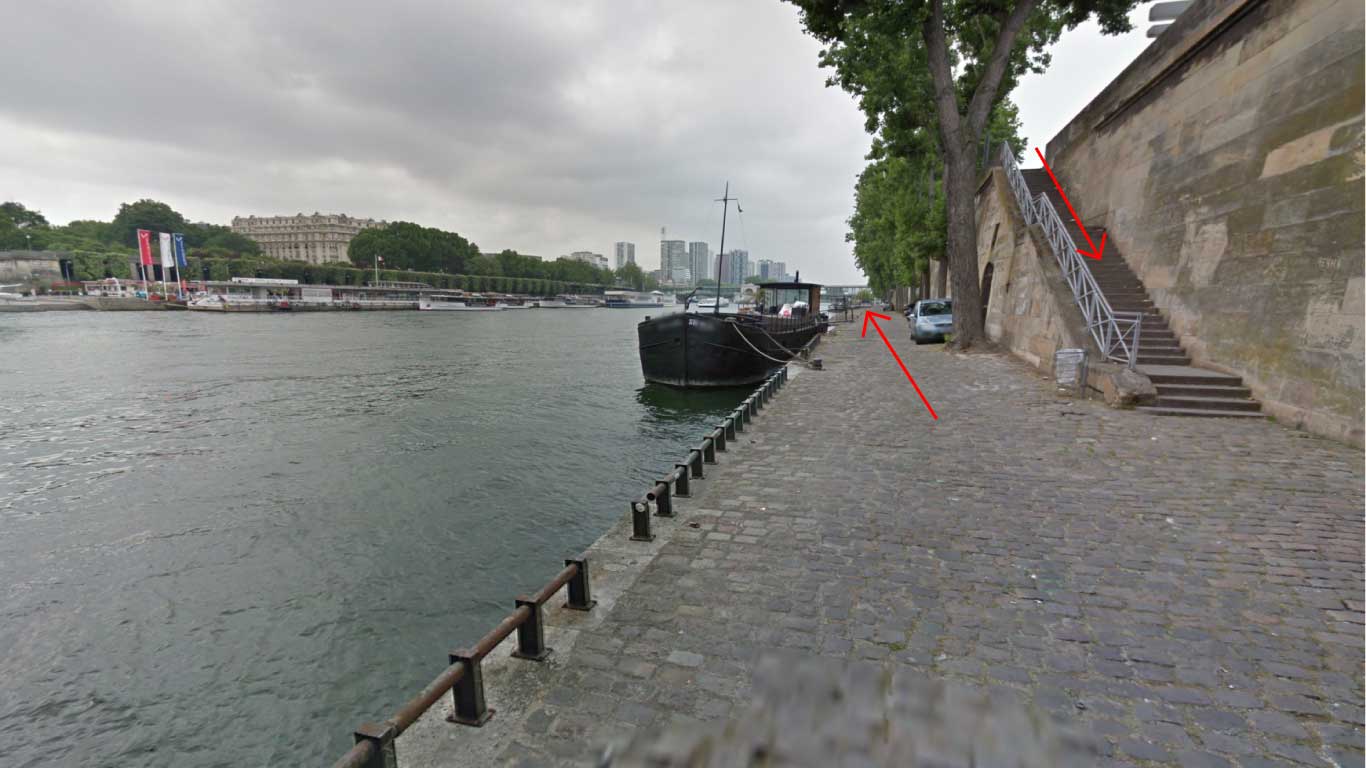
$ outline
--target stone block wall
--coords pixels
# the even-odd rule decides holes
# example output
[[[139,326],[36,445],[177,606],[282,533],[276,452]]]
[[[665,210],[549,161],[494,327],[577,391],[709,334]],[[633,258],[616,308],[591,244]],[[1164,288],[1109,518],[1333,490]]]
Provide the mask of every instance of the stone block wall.
[[[1047,155],[1086,224],[1105,226],[1197,364],[1242,375],[1273,417],[1360,445],[1363,420],[1363,228],[1363,3],[1359,0],[1199,0],[1047,145]]]
[[[1003,171],[998,167],[984,178],[977,193],[978,283],[984,285],[988,266],[991,271],[990,293],[986,301],[985,331],[988,337],[1041,370],[1052,373],[1055,351],[1064,348],[1085,348],[1095,360],[1098,352],[1040,228],[1026,226],[1012,196]]]
[[[65,258],[68,254],[57,252],[16,250],[14,251],[0,251],[0,283],[23,282],[39,278],[58,279],[61,275],[60,258]]]

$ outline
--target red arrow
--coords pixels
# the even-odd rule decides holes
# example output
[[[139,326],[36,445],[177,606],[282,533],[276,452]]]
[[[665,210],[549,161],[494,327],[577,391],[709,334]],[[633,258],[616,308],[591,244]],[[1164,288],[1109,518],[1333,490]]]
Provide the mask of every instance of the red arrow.
[[[1061,186],[1044,158],[1041,151],[1036,146],[1036,151],[1047,172],[1062,198],[1069,212],[1081,231],[1091,249],[1089,253],[1078,248],[1078,254],[1097,260],[1101,260],[1108,233],[1103,232],[1100,247],[1097,249],[1089,234],[1077,215]]]
[[[889,316],[874,312],[866,309],[865,313],[861,337],[866,337],[866,331],[870,321],[882,338],[888,349],[912,385],[933,418],[937,420],[937,415],[894,348],[877,322],[877,317],[886,320],[891,320]]]

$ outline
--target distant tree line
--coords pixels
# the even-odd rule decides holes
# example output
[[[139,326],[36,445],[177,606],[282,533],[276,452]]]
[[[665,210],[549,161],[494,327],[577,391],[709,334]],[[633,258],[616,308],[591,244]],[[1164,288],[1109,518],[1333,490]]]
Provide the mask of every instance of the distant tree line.
[[[599,269],[585,262],[564,258],[546,261],[507,250],[487,256],[460,234],[403,221],[363,231],[349,243],[349,263],[319,265],[263,258],[259,243],[222,225],[191,223],[165,203],[147,199],[121,205],[112,221],[78,220],[63,226],[53,226],[40,212],[13,201],[0,204],[0,250],[25,249],[70,252],[78,279],[129,278],[128,262],[137,249],[137,229],[184,234],[190,263],[185,277],[199,279],[208,265],[213,279],[246,276],[293,278],[312,283],[360,284],[374,277],[375,256],[382,256],[381,280],[424,281],[436,287],[531,293],[587,292],[613,286],[652,291],[659,286],[635,264],[626,264],[621,270]]]
[[[6,202],[0,205],[0,249],[22,249],[28,247],[37,250],[134,252],[137,246],[136,231],[142,229],[158,232],[178,232],[185,236],[187,252],[207,256],[233,257],[260,255],[260,245],[222,225],[191,223],[165,203],[145,199],[132,203],[123,203],[112,221],[78,220],[63,226],[52,226],[40,212],[26,208],[21,202]]]
[[[638,290],[654,290],[658,285],[636,265],[629,264],[618,270],[598,268],[588,263],[564,257],[547,261],[506,249],[496,254],[482,254],[477,245],[456,233],[407,222],[394,222],[382,228],[364,230],[349,242],[348,257],[357,268],[373,267],[378,256],[388,268],[442,273],[534,279],[569,284],[592,285],[619,285]]]

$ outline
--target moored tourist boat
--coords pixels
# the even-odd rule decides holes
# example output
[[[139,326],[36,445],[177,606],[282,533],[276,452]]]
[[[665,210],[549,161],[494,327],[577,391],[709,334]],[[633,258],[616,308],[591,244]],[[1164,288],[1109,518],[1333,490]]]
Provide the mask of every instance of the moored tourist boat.
[[[434,291],[423,294],[418,303],[418,309],[426,311],[500,311],[508,309],[508,305],[493,298],[475,294],[468,294],[462,291]]]
[[[604,291],[605,305],[610,308],[659,308],[665,306],[665,294],[659,291],[655,291],[648,293],[620,290]]]
[[[601,305],[593,301],[573,296],[561,295],[552,297],[545,297],[535,300],[534,305],[540,308],[555,309],[578,308],[576,309],[593,308]]]

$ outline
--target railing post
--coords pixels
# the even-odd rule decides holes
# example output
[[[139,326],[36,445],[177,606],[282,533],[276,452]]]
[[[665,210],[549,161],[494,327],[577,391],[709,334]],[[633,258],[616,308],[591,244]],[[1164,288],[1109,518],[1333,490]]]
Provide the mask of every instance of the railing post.
[[[589,570],[589,561],[585,556],[577,559],[565,559],[565,565],[577,565],[577,572],[568,583],[568,601],[564,607],[569,609],[581,611],[590,611],[597,602],[591,598],[591,590]]]
[[[688,460],[693,479],[700,479],[704,478],[704,471],[703,466],[704,462],[702,450],[698,449],[694,449],[689,452]]]
[[[527,607],[531,610],[528,618],[517,627],[517,647],[511,655],[517,658],[534,661],[544,661],[550,653],[550,649],[545,646],[542,605],[523,597],[515,599],[516,608]]]
[[[704,463],[711,464],[715,464],[716,460],[714,443],[711,437],[707,435],[699,446],[702,453]]]
[[[395,725],[387,723],[364,723],[353,734],[356,743],[369,742],[374,745],[370,759],[366,761],[363,768],[397,768],[395,741],[397,735]]]
[[[656,515],[663,517],[673,517],[674,513],[672,507],[669,480],[666,478],[657,482],[656,486],[647,495],[647,500],[652,501],[656,504]]]
[[[458,682],[453,686],[454,710],[447,720],[454,723],[476,727],[480,727],[492,717],[495,711],[487,706],[485,698],[481,666],[481,658],[475,655],[473,650],[466,649],[452,652],[449,656],[451,664],[462,664],[463,674]]]
[[[686,497],[690,496],[689,474],[689,465],[686,463],[676,463],[674,473],[674,495],[682,497]]]
[[[726,442],[726,425],[723,423],[718,425],[716,429],[712,432],[712,437],[716,451],[723,452],[727,451]]]
[[[651,541],[655,538],[651,530],[651,526],[648,502],[643,499],[631,502],[632,526],[633,531],[630,540],[635,541]]]
[[[733,414],[728,416],[723,424],[727,440],[732,441],[736,440],[736,434],[737,430],[736,421],[736,416]]]
[[[732,415],[734,422],[736,432],[744,432],[744,423],[747,412],[745,408],[736,408]]]
[[[1128,366],[1130,370],[1134,370],[1136,366],[1139,349],[1141,333],[1141,325],[1146,313],[1139,311],[1134,323],[1133,344],[1132,348],[1130,352],[1130,357]]]

